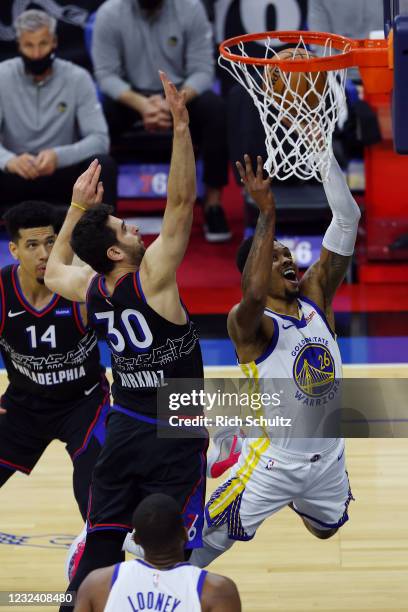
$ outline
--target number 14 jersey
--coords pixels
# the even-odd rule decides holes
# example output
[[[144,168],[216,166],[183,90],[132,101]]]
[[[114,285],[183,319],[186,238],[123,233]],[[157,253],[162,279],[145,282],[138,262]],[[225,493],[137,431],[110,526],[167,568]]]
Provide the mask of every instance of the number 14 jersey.
[[[83,326],[78,303],[71,302],[56,294],[52,296],[49,303],[41,310],[34,309],[27,301],[20,287],[17,265],[3,267],[0,276],[0,349],[11,384],[21,391],[52,401],[69,401],[79,397],[100,382],[101,372],[97,339],[93,331]]]

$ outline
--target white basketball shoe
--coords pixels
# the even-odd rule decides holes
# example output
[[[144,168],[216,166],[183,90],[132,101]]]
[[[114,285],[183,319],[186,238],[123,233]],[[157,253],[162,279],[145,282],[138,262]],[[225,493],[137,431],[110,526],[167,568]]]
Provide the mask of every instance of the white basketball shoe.
[[[70,583],[74,576],[76,572],[81,558],[84,551],[87,532],[87,523],[85,523],[83,528],[79,535],[75,538],[69,548],[65,563],[65,575],[69,583]]]
[[[134,532],[128,532],[123,544],[122,550],[142,559],[144,559],[144,551],[143,547],[135,543],[132,536]]]

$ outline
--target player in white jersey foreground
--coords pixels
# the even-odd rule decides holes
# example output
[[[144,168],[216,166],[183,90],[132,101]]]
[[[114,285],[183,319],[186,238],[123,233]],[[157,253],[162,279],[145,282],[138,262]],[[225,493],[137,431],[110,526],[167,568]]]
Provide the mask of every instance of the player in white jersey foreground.
[[[179,507],[174,499],[169,496],[158,493],[145,498],[138,506],[133,515],[134,537],[136,542],[142,545],[145,551],[145,560],[132,560],[94,571],[86,578],[79,590],[74,612],[117,612],[123,610],[149,610],[187,612],[241,612],[241,606],[239,594],[235,583],[230,579],[202,570],[184,561],[184,547],[188,537]]]
[[[332,300],[345,275],[354,248],[360,212],[350,193],[341,170],[334,158],[324,189],[334,217],[324,236],[320,259],[309,268],[301,280],[289,249],[275,240],[275,203],[270,187],[270,179],[263,180],[262,158],[258,157],[256,176],[253,171],[250,157],[245,155],[245,168],[237,161],[237,166],[243,183],[260,210],[255,236],[240,247],[237,260],[242,276],[242,300],[229,313],[228,330],[235,347],[242,370],[257,385],[277,379],[289,381],[294,392],[290,402],[281,408],[284,417],[286,408],[302,413],[305,422],[314,418],[315,410],[334,397],[341,377],[341,358],[335,338]],[[347,507],[352,498],[345,466],[344,441],[338,438],[286,436],[274,437],[270,430],[256,438],[245,439],[240,458],[226,482],[217,489],[206,506],[206,524],[204,532],[204,548],[194,551],[190,562],[203,567],[231,547],[235,540],[248,540],[254,537],[257,529],[265,519],[287,505],[299,514],[308,530],[321,540],[331,537],[348,518]]]

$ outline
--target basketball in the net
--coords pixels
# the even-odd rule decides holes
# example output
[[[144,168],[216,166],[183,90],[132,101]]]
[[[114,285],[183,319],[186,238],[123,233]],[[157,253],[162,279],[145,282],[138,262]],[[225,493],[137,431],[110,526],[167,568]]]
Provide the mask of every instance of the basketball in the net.
[[[276,65],[271,64],[264,67],[264,78],[263,89],[266,95],[273,97],[276,103],[289,111],[293,115],[298,112],[299,104],[304,104],[307,109],[311,110],[315,109],[318,105],[326,85],[327,76],[327,72],[310,73],[312,72],[287,72],[283,71]],[[284,60],[309,59],[314,57],[313,53],[301,48],[296,49],[290,48],[281,51],[277,53],[277,58]],[[293,103],[296,97],[296,104]]]

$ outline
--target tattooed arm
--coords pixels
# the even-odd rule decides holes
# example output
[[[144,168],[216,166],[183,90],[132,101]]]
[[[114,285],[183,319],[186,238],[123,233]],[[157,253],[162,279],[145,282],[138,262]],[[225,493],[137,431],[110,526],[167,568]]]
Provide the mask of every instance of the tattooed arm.
[[[322,247],[320,259],[308,269],[303,278],[301,284],[301,294],[313,300],[324,312],[333,332],[335,328],[332,302],[338,288],[343,281],[349,265],[351,261],[351,256],[345,256],[329,251],[324,247]]]
[[[241,302],[233,307],[228,316],[228,332],[235,345],[240,361],[250,361],[260,355],[268,341],[261,326],[262,319],[268,293],[273,256],[275,229],[275,203],[273,195],[270,189],[270,179],[263,180],[263,165],[262,158],[258,156],[256,176],[254,175],[250,157],[245,154],[245,168],[237,161],[237,166],[241,179],[249,194],[258,206],[260,213],[251,247],[242,274],[241,286],[242,290],[242,297]]]

